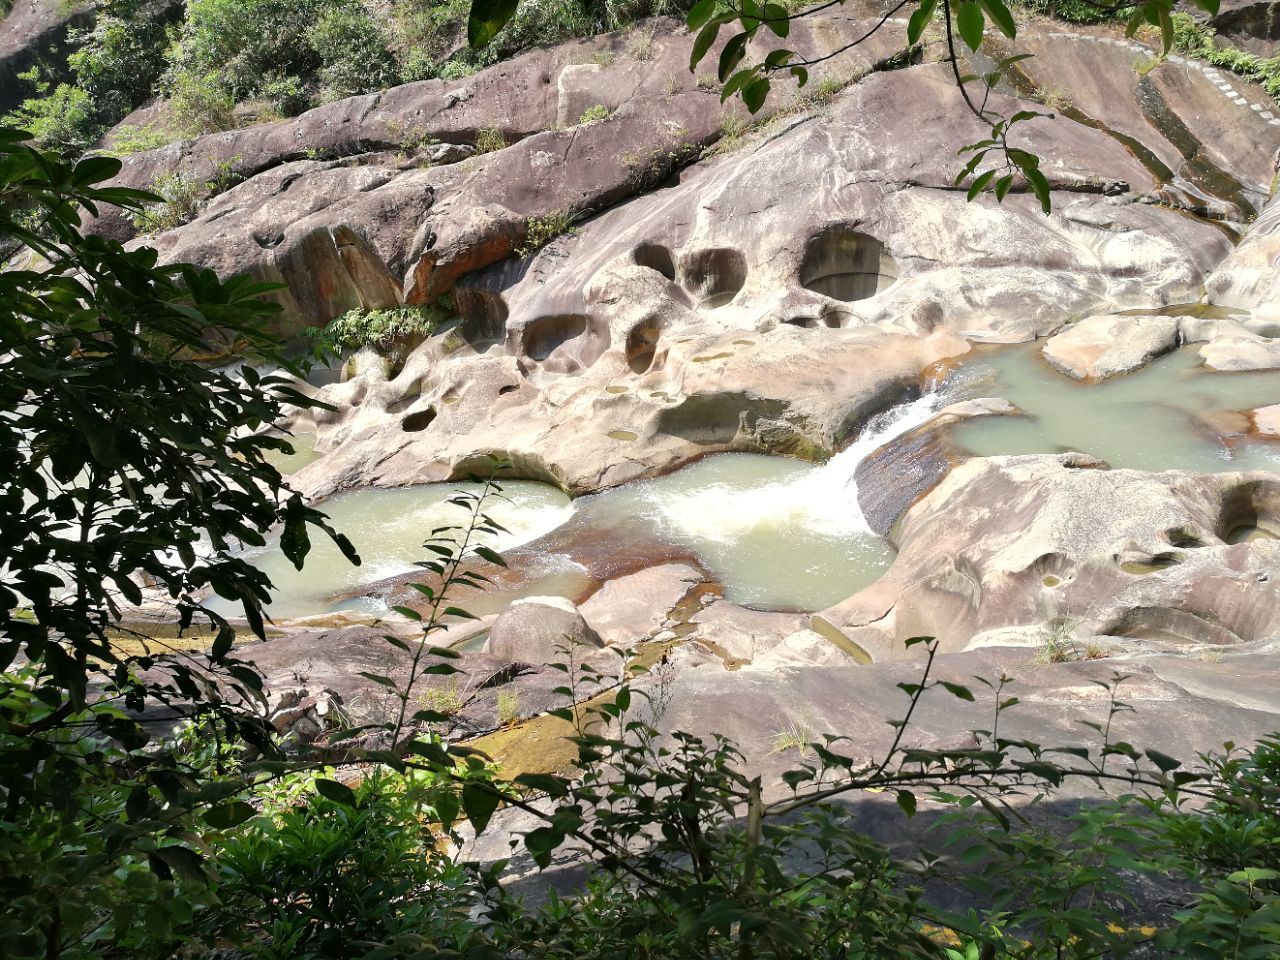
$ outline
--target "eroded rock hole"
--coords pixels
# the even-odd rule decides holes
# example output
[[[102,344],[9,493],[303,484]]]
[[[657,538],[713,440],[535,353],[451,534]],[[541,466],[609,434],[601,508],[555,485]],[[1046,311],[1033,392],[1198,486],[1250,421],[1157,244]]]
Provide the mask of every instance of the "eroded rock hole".
[[[497,392],[499,396],[507,395],[518,390],[520,386],[513,384],[508,384],[499,388]]]
[[[420,432],[427,429],[436,418],[437,412],[433,407],[407,415],[402,422],[402,429],[406,432]]]
[[[525,329],[522,343],[524,355],[536,360],[544,360],[565,343],[584,334],[587,328],[587,317],[575,314],[542,317],[533,321]]]
[[[1261,539],[1272,539],[1280,536],[1280,485],[1270,481],[1250,481],[1229,490],[1223,498],[1217,523],[1217,536],[1226,543],[1238,543]]]
[[[869,298],[889,287],[898,277],[897,264],[885,249],[881,241],[869,235],[845,228],[833,228],[822,232],[808,241],[801,266],[800,281],[805,288],[840,301],[849,302]]]
[[[636,325],[629,333],[626,344],[626,354],[627,362],[632,372],[638,375],[646,373],[652,366],[660,337],[660,328],[656,323],[647,322]]]
[[[633,252],[633,259],[636,264],[656,271],[670,281],[674,281],[676,277],[676,269],[674,259],[669,249],[659,244],[645,243],[637,247]]]
[[[741,251],[730,248],[713,248],[691,253],[683,259],[681,272],[683,284],[700,308],[714,309],[728,304],[744,286],[747,274],[746,258]]]

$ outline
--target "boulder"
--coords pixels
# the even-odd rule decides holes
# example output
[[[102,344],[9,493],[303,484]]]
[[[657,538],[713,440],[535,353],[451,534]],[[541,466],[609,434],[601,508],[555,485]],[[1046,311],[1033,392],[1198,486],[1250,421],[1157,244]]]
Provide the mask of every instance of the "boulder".
[[[68,33],[74,29],[85,29],[94,22],[94,4],[85,0],[17,0],[5,6],[5,12],[0,19],[0,114],[6,113],[20,105],[25,98],[35,95],[31,85],[19,79],[19,74],[37,66],[51,68],[54,73],[60,75],[66,71],[66,57],[71,51],[66,42]]]
[[[1254,428],[1258,434],[1268,438],[1280,437],[1280,404],[1258,408],[1250,412]]]
[[[1173,349],[1178,344],[1179,324],[1178,318],[1166,316],[1099,316],[1086,317],[1047,340],[1042,349],[1044,357],[1055,368],[1078,380],[1101,380],[1137,369],[1156,357]]]
[[[1071,621],[1082,635],[1119,636],[1153,649],[1182,648],[1206,643],[1232,645],[1271,638],[1280,633],[1280,585],[1272,574],[1280,556],[1280,479],[1268,473],[1198,474],[1098,469],[1102,465],[1076,454],[975,459],[963,463],[906,513],[890,535],[900,550],[890,570],[872,586],[812,618],[811,627],[865,661],[905,656],[904,640],[919,635],[937,636],[943,651],[963,650],[988,630],[1012,626],[1038,627]]]
[[[1228,372],[1280,369],[1280,339],[1276,339],[1242,332],[1238,334],[1217,336],[1200,348],[1200,355],[1208,367],[1221,371]]]
[[[513,661],[541,666],[553,662],[568,662],[571,647],[574,651],[573,656],[578,657],[577,647],[600,648],[605,642],[587,623],[576,605],[562,597],[544,596],[518,599],[494,623],[484,649],[486,653]]]
[[[701,572],[686,564],[673,563],[660,565],[608,581],[580,605],[580,610],[586,622],[606,644],[630,647],[653,636],[662,626],[672,609],[695,586],[705,580]]]

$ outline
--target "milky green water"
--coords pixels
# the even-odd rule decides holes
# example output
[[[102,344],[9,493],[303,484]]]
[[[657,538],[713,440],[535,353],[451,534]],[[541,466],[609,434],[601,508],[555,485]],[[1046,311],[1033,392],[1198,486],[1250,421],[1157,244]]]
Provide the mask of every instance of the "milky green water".
[[[894,556],[889,544],[866,529],[850,474],[786,458],[748,454],[723,454],[709,457],[670,475],[629,485],[578,501],[578,520],[610,531],[622,550],[643,538],[657,539],[693,553],[712,576],[723,584],[727,600],[761,609],[818,610],[844,599],[880,577]]]
[[[284,437],[294,450],[291,454],[273,450],[265,452],[265,459],[276,467],[283,475],[287,476],[294,473],[316,460],[319,456],[314,447],[315,439],[314,435],[306,434]]]
[[[479,489],[477,484],[453,483],[391,489],[364,488],[337,496],[321,505],[333,526],[351,540],[362,560],[360,566],[351,565],[326,536],[311,532],[312,546],[302,571],[296,570],[279,549],[278,538],[272,538],[266,547],[246,553],[257,568],[267,573],[275,587],[269,613],[276,618],[293,618],[318,615],[343,609],[380,611],[386,608],[379,602],[333,601],[334,597],[418,568],[414,563],[429,556],[422,544],[434,528],[466,522],[467,512],[446,502],[460,489]],[[490,543],[499,551],[530,540],[558,526],[571,513],[569,498],[555,487],[530,481],[504,481],[504,498],[487,500],[486,513],[511,532]],[[210,605],[234,616],[237,607],[218,601]]]
[[[1239,439],[1227,444],[1195,416],[1214,411],[1242,411],[1280,401],[1280,372],[1218,373],[1201,366],[1195,346],[1176,351],[1131,374],[1092,384],[1080,383],[1054,370],[1043,360],[1037,343],[988,353],[964,363],[947,379],[947,385],[963,384],[971,395],[1006,397],[1025,412],[1027,417],[985,417],[963,422],[953,428],[953,438],[968,451],[980,456],[1056,453],[1071,449],[1103,458],[1112,467],[1157,471],[1176,469],[1209,472],[1256,469],[1280,470],[1280,443]]]

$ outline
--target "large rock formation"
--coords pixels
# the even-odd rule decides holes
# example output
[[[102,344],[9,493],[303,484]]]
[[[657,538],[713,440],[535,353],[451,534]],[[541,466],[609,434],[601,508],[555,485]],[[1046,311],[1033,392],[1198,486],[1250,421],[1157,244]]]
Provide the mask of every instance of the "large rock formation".
[[[959,466],[904,516],[891,535],[900,552],[889,572],[874,585],[812,619],[816,629],[864,660],[902,656],[906,639],[920,635],[937,636],[943,650],[963,650],[986,631],[1018,624],[1046,636],[1068,624],[1079,637],[1110,636],[1118,645],[1229,645],[1280,637],[1280,584],[1274,575],[1280,556],[1280,479],[1274,474],[1157,474],[1101,469],[1102,465],[1076,453],[1059,456],[972,459]]]

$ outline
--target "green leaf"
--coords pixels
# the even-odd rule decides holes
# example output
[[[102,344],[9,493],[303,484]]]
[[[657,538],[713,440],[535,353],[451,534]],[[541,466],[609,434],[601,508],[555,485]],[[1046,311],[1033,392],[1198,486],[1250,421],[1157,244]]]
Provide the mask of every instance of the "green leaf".
[[[158,858],[180,875],[190,880],[202,880],[204,875],[204,859],[200,854],[184,846],[170,845],[158,847],[154,850],[154,856]]]
[[[748,38],[746,33],[739,33],[730,39],[722,51],[719,61],[717,75],[720,82],[725,82],[739,62],[743,59]]]
[[[719,0],[699,0],[690,10],[687,16],[686,25],[690,31],[697,30],[706,25],[716,11]]]
[[[224,830],[229,829],[247,821],[256,815],[255,809],[246,802],[237,800],[217,805],[213,807],[205,813],[204,818],[207,823],[216,829]]]
[[[1155,750],[1149,749],[1145,751],[1146,756],[1164,773],[1168,773],[1182,765],[1180,761],[1170,756]]]
[[[468,782],[464,787],[462,793],[462,808],[477,835],[483,833],[499,804],[499,798],[494,788]]]
[[[764,3],[764,15],[766,19],[766,24],[773,33],[780,38],[788,37],[791,24],[787,9],[779,3]]]
[[[897,802],[899,806],[908,817],[913,817],[917,810],[917,804],[916,797],[909,791],[901,790],[897,792]]]
[[[967,193],[967,200],[971,201],[980,193],[985,189],[995,176],[996,170],[989,170],[975,178]]]
[[[323,778],[317,778],[314,783],[317,792],[323,797],[333,802],[346,806],[354,807],[358,804],[354,791],[346,785],[334,780]]]
[[[971,691],[966,687],[962,685],[945,681],[939,681],[940,685],[954,696],[965,701],[974,702],[975,698]]]
[[[978,3],[966,0],[960,4],[956,19],[957,28],[962,39],[970,49],[976,51],[981,44],[984,30],[985,22],[982,10]]]
[[[1017,33],[1015,20],[1003,0],[981,0],[981,4],[1001,32],[1009,39],[1015,39]],[[1030,54],[1022,54],[1007,58],[1000,62],[1000,70],[1012,63],[1030,57]]]
[[[694,71],[710,49],[717,37],[723,22],[717,21],[708,24],[702,28],[693,45],[690,58],[690,70]]]
[[[501,30],[516,12],[519,0],[473,0],[468,20],[468,43],[474,49],[487,45]]]
[[[934,0],[924,0],[909,19],[907,37],[909,45],[914,45],[919,42],[932,17],[935,6]]]
[[[757,113],[763,106],[770,89],[770,80],[760,77],[753,81],[744,88],[742,94],[743,102],[751,113]]]

